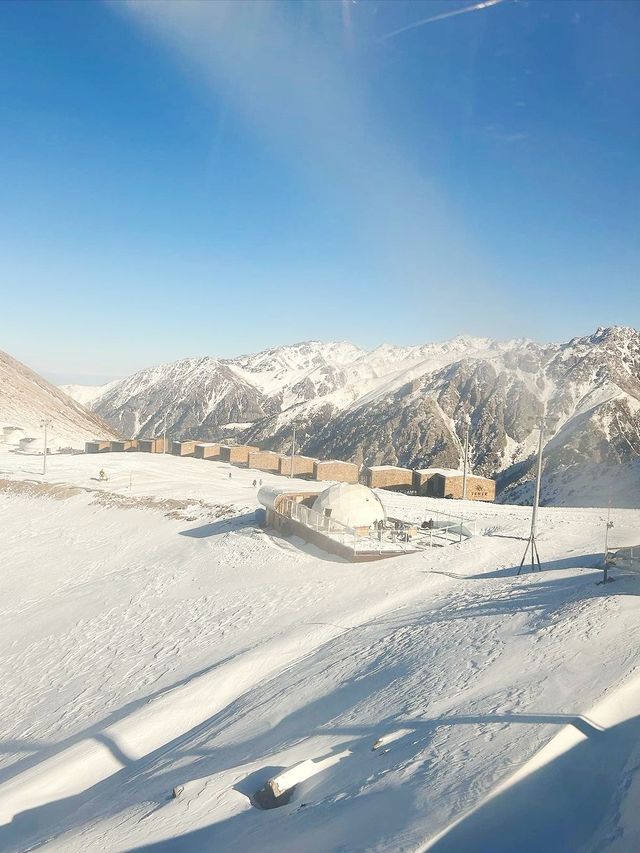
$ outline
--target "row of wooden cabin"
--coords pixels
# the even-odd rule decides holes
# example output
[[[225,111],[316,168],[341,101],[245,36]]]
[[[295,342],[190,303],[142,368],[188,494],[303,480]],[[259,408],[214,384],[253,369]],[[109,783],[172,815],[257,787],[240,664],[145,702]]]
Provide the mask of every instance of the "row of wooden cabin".
[[[216,442],[199,442],[195,440],[175,441],[165,444],[165,439],[157,438],[86,442],[86,452],[133,451],[160,453],[170,450],[171,454],[226,462],[268,473],[290,476],[292,467],[294,477],[322,481],[334,481],[358,484],[361,478],[359,467],[354,463],[337,460],[320,460],[301,455],[287,456],[250,445],[228,445]],[[381,488],[403,492],[412,491],[419,495],[446,498],[463,498],[464,476],[459,470],[434,468],[415,470],[391,465],[367,466],[362,469],[362,481],[371,488]],[[468,474],[466,496],[470,500],[494,501],[495,497],[495,480]]]
[[[324,481],[334,480],[351,483],[357,483],[359,479],[359,469],[356,464],[337,460],[319,460],[302,455],[283,455],[275,451],[263,450],[251,445],[226,445],[209,442],[205,443],[193,442],[173,442],[172,453],[179,455],[193,455],[197,458],[211,459],[245,466],[262,472],[290,476],[293,466],[293,476]]]
[[[163,453],[169,446],[169,442],[162,438],[144,439],[114,440],[100,440],[85,442],[85,453],[124,452],[140,452]]]
[[[460,470],[434,468],[415,470],[389,465],[364,467],[363,472],[364,483],[371,488],[381,488],[399,491],[412,491],[419,495],[460,499],[463,497],[464,485],[464,475]],[[489,478],[467,474],[466,499],[473,500],[493,501],[495,497],[495,481]]]

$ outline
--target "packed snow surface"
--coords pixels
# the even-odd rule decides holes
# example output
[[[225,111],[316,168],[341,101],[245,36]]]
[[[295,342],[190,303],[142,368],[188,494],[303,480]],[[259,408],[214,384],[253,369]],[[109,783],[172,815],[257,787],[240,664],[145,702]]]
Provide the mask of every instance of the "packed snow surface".
[[[530,508],[444,501],[378,492],[389,514],[419,520],[444,507],[476,520],[480,534],[464,543],[372,563],[349,564],[298,541],[276,538],[256,527],[257,473],[210,461],[149,454],[53,456],[45,479],[38,460],[0,448],[1,680],[0,849],[76,851],[174,850],[357,851],[367,850],[624,851],[639,849],[640,689],[638,670],[640,576],[620,576],[610,585],[598,586],[606,510],[542,507],[538,523],[543,572],[515,575],[529,527]],[[612,546],[637,542],[640,511],[613,510]],[[294,787],[288,804],[265,812],[255,806],[254,794],[273,779]],[[264,473],[265,486],[305,484]]]

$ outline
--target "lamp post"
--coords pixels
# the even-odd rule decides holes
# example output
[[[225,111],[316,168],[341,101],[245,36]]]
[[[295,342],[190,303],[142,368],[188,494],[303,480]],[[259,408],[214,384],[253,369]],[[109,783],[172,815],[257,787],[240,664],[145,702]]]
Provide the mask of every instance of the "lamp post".
[[[537,469],[535,489],[532,514],[531,529],[523,557],[520,564],[517,574],[521,573],[529,548],[531,549],[531,570],[535,572],[535,567],[536,561],[538,570],[541,571],[540,561],[536,541],[537,516],[538,512],[541,481],[543,447],[545,423],[545,419],[541,418],[539,425],[539,438],[537,462]]]

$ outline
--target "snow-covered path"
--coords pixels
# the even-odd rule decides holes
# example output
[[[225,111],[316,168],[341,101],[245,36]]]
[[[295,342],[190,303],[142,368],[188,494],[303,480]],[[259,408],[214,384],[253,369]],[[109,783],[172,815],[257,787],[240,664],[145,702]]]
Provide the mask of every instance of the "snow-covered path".
[[[109,493],[56,489],[47,496],[20,481],[41,479],[18,458],[1,457],[0,467],[9,481],[0,489],[3,634],[1,714],[3,743],[0,770],[0,849],[18,850],[47,840],[49,850],[124,850],[151,844],[170,849],[279,850],[414,850],[432,841],[435,849],[471,850],[490,808],[483,804],[490,792],[527,764],[557,732],[589,737],[593,707],[633,677],[638,663],[638,580],[626,577],[605,588],[596,586],[603,513],[597,510],[543,510],[540,545],[546,571],[514,578],[529,517],[526,508],[466,505],[489,535],[459,545],[373,564],[347,564],[261,533],[250,522],[256,499],[252,473],[200,461],[118,454],[110,457]],[[249,799],[271,774],[305,760],[331,758],[326,770],[299,785],[289,806],[266,813],[255,808]],[[49,481],[94,489],[96,460],[82,456],[53,460]],[[595,819],[591,839],[611,836],[623,824],[610,795]],[[616,512],[616,536],[634,538],[640,514]],[[619,719],[602,713],[594,730]],[[175,786],[184,786],[178,799],[169,797]],[[528,835],[537,850],[534,821]]]

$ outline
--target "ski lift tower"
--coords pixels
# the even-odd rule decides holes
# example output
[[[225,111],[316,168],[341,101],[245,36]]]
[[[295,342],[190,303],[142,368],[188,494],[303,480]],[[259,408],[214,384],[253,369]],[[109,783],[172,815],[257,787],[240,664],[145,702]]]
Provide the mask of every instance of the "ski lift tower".
[[[539,439],[537,461],[537,471],[530,533],[522,560],[518,569],[517,575],[520,575],[529,551],[531,549],[531,572],[535,571],[537,562],[537,570],[541,572],[541,566],[537,546],[536,539],[537,517],[539,505],[540,492],[542,468],[542,461],[544,441],[544,429],[550,426],[549,419],[542,417],[539,423]]]

